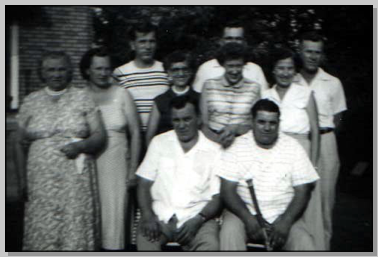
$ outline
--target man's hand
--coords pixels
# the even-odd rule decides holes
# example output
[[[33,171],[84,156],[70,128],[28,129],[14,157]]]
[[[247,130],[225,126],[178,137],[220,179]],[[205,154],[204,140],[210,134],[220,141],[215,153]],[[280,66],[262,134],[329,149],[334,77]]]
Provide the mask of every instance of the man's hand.
[[[258,222],[255,217],[251,216],[251,217],[245,224],[246,232],[249,239],[250,240],[253,242],[263,242],[264,240],[262,229],[258,223]]]
[[[199,229],[202,225],[204,223],[203,219],[200,215],[196,215],[196,216],[189,220],[185,222],[177,232],[178,232],[177,236],[177,240],[181,245],[185,245],[189,243],[195,236]]]
[[[73,142],[75,143],[70,143],[64,146],[60,149],[61,152],[65,154],[68,159],[75,159],[82,151],[80,146],[80,142]]]
[[[279,216],[273,224],[272,227],[272,231],[270,239],[270,243],[273,248],[275,249],[279,249],[283,247],[286,243],[292,224],[292,223]]]
[[[219,137],[219,141],[223,148],[228,148],[233,142],[235,138],[235,134],[234,127],[230,126],[225,126],[220,132]]]
[[[152,242],[158,241],[160,240],[161,230],[159,222],[157,216],[153,214],[154,215],[142,215],[142,217],[140,223],[142,235]]]

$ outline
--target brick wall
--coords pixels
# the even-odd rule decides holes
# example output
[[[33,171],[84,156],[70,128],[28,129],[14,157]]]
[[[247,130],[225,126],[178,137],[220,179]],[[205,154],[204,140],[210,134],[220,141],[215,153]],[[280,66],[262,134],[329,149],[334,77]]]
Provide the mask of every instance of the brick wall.
[[[28,94],[44,86],[40,81],[37,74],[36,69],[38,61],[43,52],[47,50],[62,50],[70,55],[74,68],[74,75],[72,84],[77,85],[85,83],[81,76],[78,68],[78,64],[84,52],[90,48],[93,40],[92,13],[90,7],[84,6],[46,6],[42,7],[42,18],[28,24],[20,26],[19,54],[20,58],[20,102]]]

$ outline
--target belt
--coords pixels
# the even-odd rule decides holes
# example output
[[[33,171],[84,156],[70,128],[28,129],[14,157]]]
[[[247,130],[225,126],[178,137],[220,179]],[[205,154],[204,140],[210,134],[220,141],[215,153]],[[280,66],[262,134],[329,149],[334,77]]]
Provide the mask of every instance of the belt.
[[[331,132],[335,131],[334,130],[334,128],[326,127],[324,128],[320,128],[319,130],[320,134],[325,134]]]

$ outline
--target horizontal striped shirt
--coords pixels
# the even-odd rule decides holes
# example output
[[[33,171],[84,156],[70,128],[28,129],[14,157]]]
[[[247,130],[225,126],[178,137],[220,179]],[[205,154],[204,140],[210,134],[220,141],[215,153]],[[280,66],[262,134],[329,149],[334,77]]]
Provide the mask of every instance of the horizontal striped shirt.
[[[231,146],[223,152],[221,159],[217,167],[218,174],[221,178],[238,183],[237,189],[237,193],[246,204],[248,209],[252,214],[256,213],[246,181],[252,178],[257,199],[263,216],[268,222],[272,223],[280,215],[284,213],[294,196],[294,187],[316,181],[319,177],[312,165],[306,153],[302,147],[296,140],[282,133],[280,133],[276,143],[271,149],[266,149],[259,147],[256,143],[252,133],[248,133],[236,138]]]
[[[115,69],[114,74],[115,78],[117,79],[121,86],[125,87],[131,94],[134,100],[141,119],[141,130],[146,132],[149,116],[152,110],[153,102],[154,98],[168,90],[168,85],[167,74],[165,73],[161,62],[157,61],[154,62],[153,66],[146,68],[138,68],[133,61],[128,63]]]
[[[210,129],[218,131],[229,125],[248,125],[251,121],[251,115],[250,110],[253,105],[260,97],[261,88],[257,83],[244,78],[241,81],[234,85],[230,85],[224,76],[213,79],[207,80],[204,87],[204,92],[206,93],[206,97],[208,117],[208,122]]]

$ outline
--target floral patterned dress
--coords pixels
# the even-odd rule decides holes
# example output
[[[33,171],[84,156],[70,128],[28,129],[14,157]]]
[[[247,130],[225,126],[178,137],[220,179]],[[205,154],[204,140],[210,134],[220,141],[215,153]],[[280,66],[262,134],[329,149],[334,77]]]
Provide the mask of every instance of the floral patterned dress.
[[[26,97],[19,113],[18,120],[20,125],[25,129],[27,133],[35,138],[29,149],[27,163],[27,175],[28,197],[25,207],[25,213],[23,249],[27,251],[86,251],[97,250],[99,243],[99,215],[98,192],[94,161],[91,156],[82,154],[75,160],[68,159],[60,150],[64,145],[78,139],[87,138],[90,134],[89,125],[96,117],[96,110],[92,99],[87,95],[85,90],[71,87],[58,99],[53,100],[43,89],[33,93]]]

